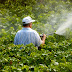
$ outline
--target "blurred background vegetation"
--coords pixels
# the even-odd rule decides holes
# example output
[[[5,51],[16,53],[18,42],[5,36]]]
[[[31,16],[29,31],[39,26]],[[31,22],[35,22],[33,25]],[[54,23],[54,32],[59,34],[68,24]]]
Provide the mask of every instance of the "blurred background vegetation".
[[[18,30],[22,28],[22,19],[27,16],[30,16],[37,21],[34,23],[33,24],[33,29],[37,30],[39,34],[40,33],[43,33],[48,34],[53,33],[57,30],[60,25],[61,24],[66,21],[67,18],[70,14],[71,16],[72,8],[72,0],[0,0],[0,31],[1,29],[0,36],[3,30],[4,32],[4,30],[7,31],[11,29],[15,30],[14,31],[13,33],[15,34]]]

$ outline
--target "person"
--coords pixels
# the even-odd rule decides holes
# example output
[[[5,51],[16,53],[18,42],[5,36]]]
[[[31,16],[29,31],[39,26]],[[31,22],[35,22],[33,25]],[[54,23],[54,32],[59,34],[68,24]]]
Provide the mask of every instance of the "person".
[[[22,30],[19,30],[16,34],[14,40],[14,44],[17,45],[21,44],[20,45],[22,44],[25,45],[32,43],[36,46],[39,47],[37,46],[41,46],[40,45],[45,43],[46,35],[44,33],[43,36],[42,41],[39,35],[36,31],[32,29],[32,22],[35,22],[35,20],[31,20],[33,19],[29,16],[28,16],[24,18],[23,17],[22,24],[23,22],[23,26]]]

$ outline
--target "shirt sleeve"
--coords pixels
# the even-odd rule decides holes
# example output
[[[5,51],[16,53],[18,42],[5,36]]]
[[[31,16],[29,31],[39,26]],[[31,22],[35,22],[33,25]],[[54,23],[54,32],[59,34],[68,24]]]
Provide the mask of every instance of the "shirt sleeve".
[[[35,46],[40,46],[42,43],[42,41],[38,33],[36,31],[35,34]]]

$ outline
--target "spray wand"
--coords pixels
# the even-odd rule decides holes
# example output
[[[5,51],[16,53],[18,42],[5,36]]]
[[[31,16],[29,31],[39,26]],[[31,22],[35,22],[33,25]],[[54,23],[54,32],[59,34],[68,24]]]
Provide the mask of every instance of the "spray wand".
[[[50,33],[52,34],[46,34],[46,36],[53,35],[55,33]],[[42,38],[43,37],[43,33],[39,35],[41,36],[40,37]]]

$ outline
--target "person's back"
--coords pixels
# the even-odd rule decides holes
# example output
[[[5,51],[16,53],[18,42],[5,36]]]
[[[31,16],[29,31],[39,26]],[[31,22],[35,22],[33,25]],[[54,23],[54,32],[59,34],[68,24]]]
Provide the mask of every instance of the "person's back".
[[[35,30],[33,30],[30,28],[23,28],[22,30],[18,31],[15,37],[14,42],[15,45],[19,45],[20,44],[21,45],[22,44],[26,45],[27,44],[33,43],[35,46],[39,46],[41,44],[41,40],[38,34]]]

